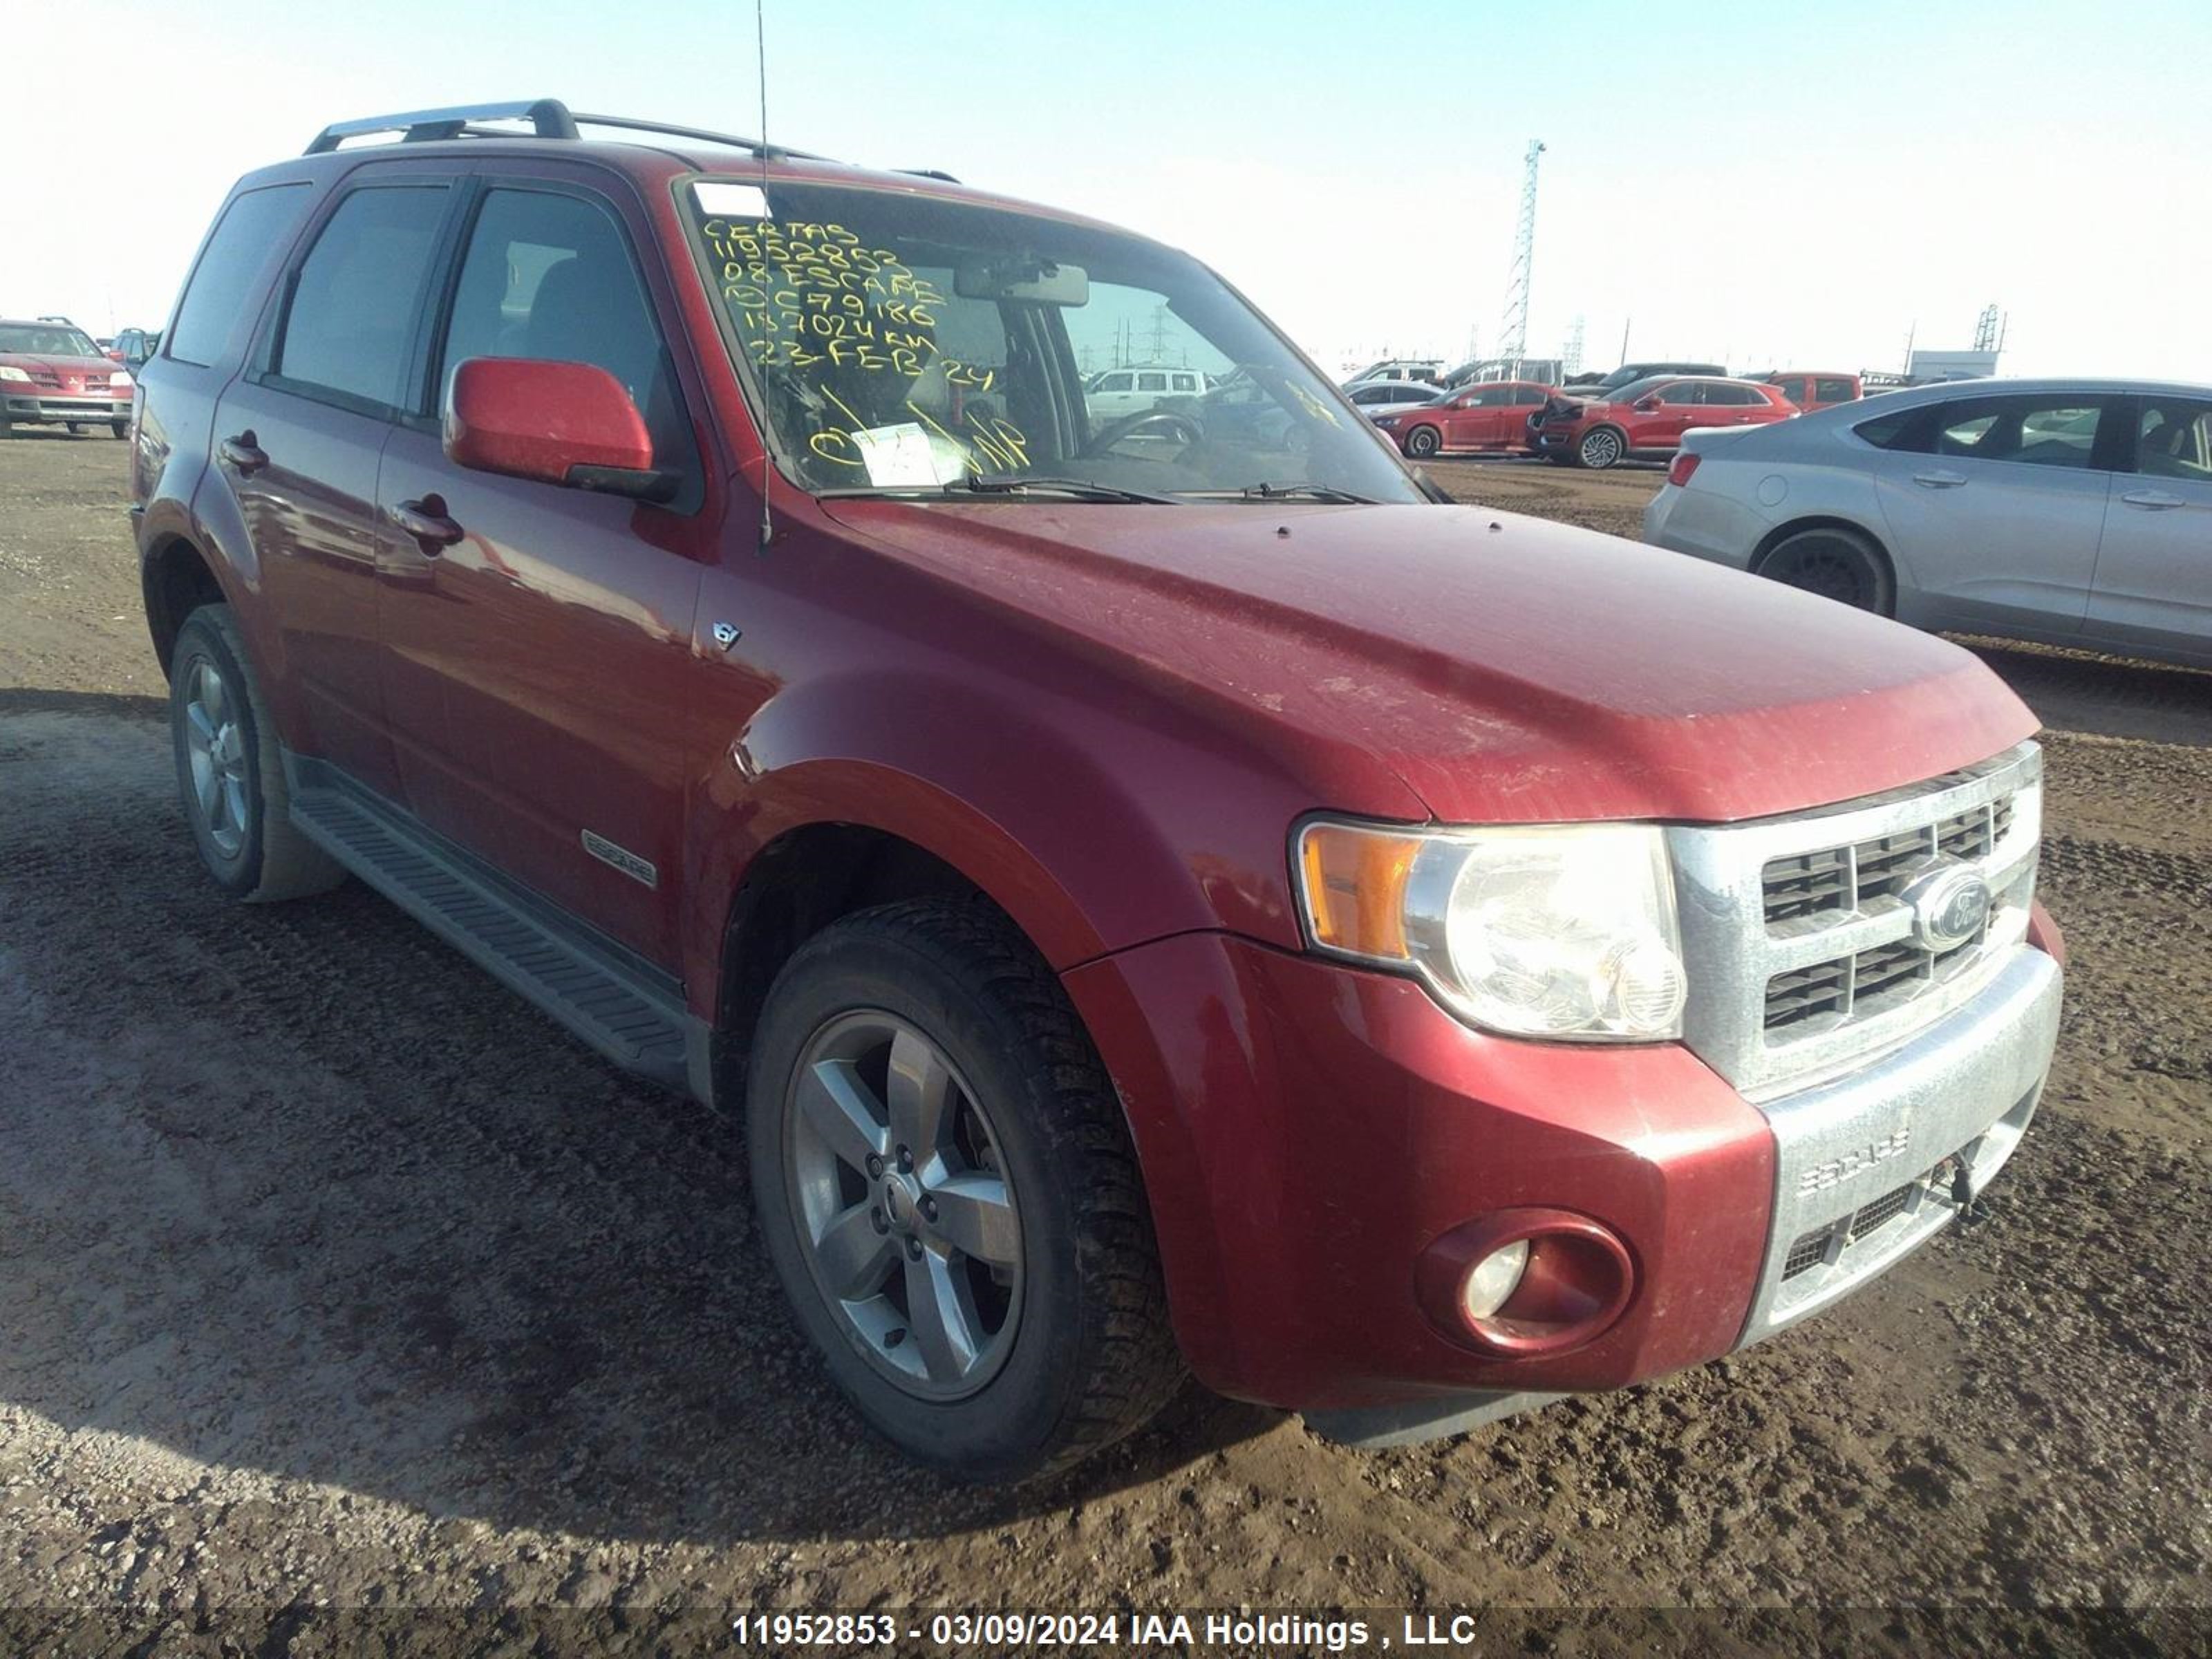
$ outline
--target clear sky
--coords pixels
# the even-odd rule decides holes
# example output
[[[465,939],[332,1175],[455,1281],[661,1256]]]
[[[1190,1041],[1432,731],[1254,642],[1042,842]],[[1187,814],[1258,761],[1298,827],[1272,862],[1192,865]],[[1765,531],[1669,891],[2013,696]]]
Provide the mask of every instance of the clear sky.
[[[1474,333],[1486,354],[1498,336],[1527,141],[1545,140],[1528,345],[1556,353],[1581,318],[1587,368],[1632,356],[1711,358],[1737,368],[1899,368],[1909,330],[1923,348],[1966,348],[1984,304],[2009,313],[2004,372],[2147,374],[2212,381],[2212,210],[2204,196],[2212,4],[2204,0],[1698,3],[1491,4],[1159,0],[1084,5],[953,0],[916,5],[767,2],[770,136],[871,165],[942,167],[975,184],[1089,212],[1186,246],[1221,270],[1328,367],[1386,350],[1459,356]],[[239,172],[298,150],[326,120],[428,106],[532,97],[747,133],[759,125],[750,0],[5,0],[0,16],[9,136],[0,151],[0,314],[67,313],[94,330],[160,323],[209,216]]]

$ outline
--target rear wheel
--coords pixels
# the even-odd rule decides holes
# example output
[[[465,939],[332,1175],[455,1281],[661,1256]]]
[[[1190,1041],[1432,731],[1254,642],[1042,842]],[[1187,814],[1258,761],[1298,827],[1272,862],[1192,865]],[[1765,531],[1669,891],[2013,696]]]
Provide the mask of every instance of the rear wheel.
[[[969,1479],[1018,1480],[1066,1466],[1147,1422],[1181,1382],[1144,1194],[1115,1091],[1055,978],[1004,918],[980,903],[929,902],[890,905],[844,919],[807,942],[779,975],[760,1019],[749,1079],[747,1131],[755,1201],[770,1255],[799,1322],[862,1416],[910,1456]]]
[[[1407,434],[1404,442],[1405,453],[1415,459],[1425,459],[1436,456],[1441,447],[1440,434],[1434,426],[1421,425],[1414,428]]]
[[[1613,428],[1600,427],[1586,434],[1577,447],[1575,455],[1578,465],[1591,470],[1607,470],[1623,459],[1626,451],[1625,439],[1620,432]]]
[[[1874,544],[1856,532],[1838,527],[1824,526],[1796,532],[1778,543],[1759,564],[1758,574],[1840,603],[1886,616],[1894,614],[1894,580],[1886,558]]]
[[[192,611],[179,630],[172,658],[171,718],[174,757],[185,814],[204,863],[217,884],[234,896],[251,901],[277,901],[325,890],[343,880],[344,871],[293,825],[275,730],[252,673],[234,617],[227,605],[210,605]]]

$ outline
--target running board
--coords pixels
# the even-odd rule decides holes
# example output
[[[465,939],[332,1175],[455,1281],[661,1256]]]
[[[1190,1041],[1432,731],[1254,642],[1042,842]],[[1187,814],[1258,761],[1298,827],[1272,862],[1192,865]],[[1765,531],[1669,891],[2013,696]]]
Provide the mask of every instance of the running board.
[[[671,1088],[695,1094],[708,1084],[707,1027],[685,1009],[679,983],[611,942],[593,939],[583,926],[376,796],[329,763],[288,752],[283,757],[290,793],[289,818],[303,833],[356,876],[616,1064]]]

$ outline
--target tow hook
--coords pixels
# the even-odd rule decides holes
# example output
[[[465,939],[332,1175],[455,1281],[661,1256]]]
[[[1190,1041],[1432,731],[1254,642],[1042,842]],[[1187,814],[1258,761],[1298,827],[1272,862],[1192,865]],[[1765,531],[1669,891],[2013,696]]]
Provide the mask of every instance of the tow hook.
[[[1987,1203],[1978,1199],[1972,1188],[1968,1164],[1964,1158],[1954,1156],[1947,1159],[1934,1171],[1938,1181],[1948,1171],[1951,1200],[1958,1209],[1956,1225],[1962,1229],[1976,1226],[1987,1218],[1989,1212]]]

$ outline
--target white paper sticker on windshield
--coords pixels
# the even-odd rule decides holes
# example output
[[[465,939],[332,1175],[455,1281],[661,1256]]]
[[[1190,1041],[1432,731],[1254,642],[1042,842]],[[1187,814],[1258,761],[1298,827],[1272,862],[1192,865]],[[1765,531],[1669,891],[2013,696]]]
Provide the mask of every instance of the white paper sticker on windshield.
[[[934,449],[924,428],[918,423],[905,423],[857,431],[852,434],[872,485],[882,487],[933,486],[942,482]]]
[[[771,216],[765,193],[758,185],[702,179],[693,184],[694,198],[703,213],[731,218],[763,220]]]

